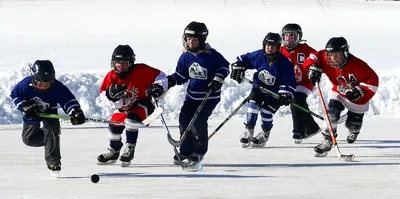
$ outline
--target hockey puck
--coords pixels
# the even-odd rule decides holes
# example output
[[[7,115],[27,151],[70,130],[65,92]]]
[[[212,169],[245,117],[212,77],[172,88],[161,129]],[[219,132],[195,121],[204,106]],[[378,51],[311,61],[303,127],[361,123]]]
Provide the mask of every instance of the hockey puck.
[[[91,180],[94,184],[95,183],[99,182],[100,177],[98,176],[100,175],[94,174],[91,176]]]

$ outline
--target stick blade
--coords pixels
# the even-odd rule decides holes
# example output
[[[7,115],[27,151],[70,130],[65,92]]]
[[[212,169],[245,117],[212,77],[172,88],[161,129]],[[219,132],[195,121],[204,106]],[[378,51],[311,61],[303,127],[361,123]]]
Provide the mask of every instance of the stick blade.
[[[350,162],[354,161],[355,157],[355,156],[356,155],[352,154],[347,155],[341,154],[340,159],[345,161]]]
[[[174,140],[170,134],[167,134],[167,138],[170,144],[175,147],[180,147],[181,143],[180,139],[179,141]]]

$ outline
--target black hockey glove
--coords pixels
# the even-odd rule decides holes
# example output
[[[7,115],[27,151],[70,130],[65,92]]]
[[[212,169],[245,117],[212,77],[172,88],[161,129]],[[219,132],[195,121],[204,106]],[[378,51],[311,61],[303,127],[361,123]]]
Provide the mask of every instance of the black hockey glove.
[[[322,69],[319,67],[315,65],[311,65],[309,69],[308,76],[308,77],[311,81],[311,83],[315,86],[317,81],[319,84],[322,74]]]
[[[23,115],[30,120],[38,119],[40,118],[39,113],[39,109],[38,105],[36,101],[32,99],[29,100],[24,102],[23,102],[21,106],[22,112]]]
[[[85,117],[83,111],[79,108],[75,108],[70,112],[69,117],[70,115],[70,120],[72,125],[79,125],[85,123]]]
[[[146,95],[147,97],[156,99],[164,94],[163,87],[161,85],[157,84],[152,84],[151,88],[146,90]]]
[[[177,84],[176,80],[173,76],[169,75],[168,77],[167,75],[168,83],[168,89],[170,89],[170,88],[175,86]]]
[[[215,76],[213,80],[212,80],[208,86],[208,89],[210,89],[214,92],[216,92],[221,89],[222,86],[224,82],[224,78],[217,76]]]
[[[364,96],[364,92],[362,88],[358,86],[354,86],[356,87],[349,89],[345,91],[345,97],[350,100],[352,101],[356,101],[363,97]]]
[[[231,66],[232,71],[231,74],[231,79],[232,79],[238,82],[239,84],[243,82],[243,79],[245,75],[246,67],[243,65],[239,63],[235,62],[236,63],[232,63]]]
[[[121,84],[112,84],[106,91],[106,95],[109,100],[113,101],[117,101],[124,96],[125,90],[126,92],[127,86],[125,84],[119,85]]]
[[[292,100],[292,98],[293,98],[291,94],[285,93],[280,93],[278,94],[279,96],[279,105],[281,106],[285,105],[283,106],[287,106],[291,104]]]

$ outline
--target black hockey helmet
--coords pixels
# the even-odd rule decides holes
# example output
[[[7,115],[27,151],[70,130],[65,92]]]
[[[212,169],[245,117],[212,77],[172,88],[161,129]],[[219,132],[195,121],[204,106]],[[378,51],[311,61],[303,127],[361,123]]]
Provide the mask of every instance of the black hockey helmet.
[[[54,84],[55,78],[55,72],[54,67],[51,61],[47,60],[36,60],[32,66],[31,65],[32,83],[33,85],[36,90],[38,90],[42,91],[50,89],[53,84]]]
[[[201,49],[204,49],[206,43],[205,42],[207,38],[209,32],[205,24],[200,22],[192,21],[185,27],[184,32],[182,38],[183,45],[185,49],[191,52],[196,52]],[[199,40],[199,47],[197,48],[192,49],[188,46],[187,41],[187,37],[190,36],[200,39]]]
[[[343,37],[332,37],[327,43],[325,48],[328,62],[332,67],[341,68],[346,64],[349,57],[349,46],[346,39]],[[343,57],[343,61],[340,63],[333,62],[329,57],[332,52],[341,52],[341,54]]]
[[[111,60],[111,66],[113,70],[114,68],[118,76],[122,78],[127,76],[127,75],[132,69],[134,67],[135,59],[136,56],[132,48],[128,45],[119,45],[114,49]],[[115,63],[117,61],[126,61],[128,62],[128,66],[127,70],[121,70],[116,68]]]
[[[291,23],[287,24],[283,27],[281,33],[283,39],[286,33],[293,33],[297,36],[296,40],[292,43],[285,42],[284,40],[283,44],[285,47],[290,50],[295,48],[299,43],[302,39],[303,34],[302,29],[299,24],[293,23]]]
[[[264,38],[263,41],[263,48],[265,52],[265,45],[275,45],[277,46],[277,50],[276,52],[271,54],[272,53],[264,52],[266,53],[267,56],[272,57],[276,56],[278,54],[279,50],[280,47],[282,42],[282,39],[280,35],[281,34],[269,32]]]

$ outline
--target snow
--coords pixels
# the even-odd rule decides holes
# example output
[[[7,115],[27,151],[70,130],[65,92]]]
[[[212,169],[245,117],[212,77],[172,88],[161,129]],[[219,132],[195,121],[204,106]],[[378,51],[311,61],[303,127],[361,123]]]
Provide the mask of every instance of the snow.
[[[146,0],[84,0],[41,0],[33,1],[1,0],[0,5],[0,101],[0,171],[0,198],[224,198],[379,198],[398,198],[399,135],[396,131],[400,116],[400,66],[396,55],[400,42],[397,38],[400,33],[400,27],[393,24],[400,19],[400,2],[348,0],[211,0],[204,1],[186,0]],[[329,157],[320,159],[313,158],[313,148],[321,139],[317,136],[300,145],[292,144],[290,109],[282,108],[275,116],[275,123],[271,139],[264,149],[242,149],[238,142],[240,134],[243,130],[245,107],[212,138],[209,151],[204,161],[205,169],[198,173],[185,173],[171,164],[173,152],[165,137],[165,131],[159,123],[141,130],[135,160],[129,168],[95,165],[95,158],[106,150],[108,143],[107,128],[100,124],[86,124],[77,129],[67,122],[63,123],[62,138],[63,171],[61,179],[51,179],[45,166],[42,148],[27,147],[20,141],[21,118],[11,101],[9,94],[15,84],[30,73],[26,63],[41,59],[50,59],[55,66],[57,78],[70,88],[80,102],[87,117],[108,119],[113,110],[108,103],[99,99],[99,87],[105,74],[110,70],[111,53],[118,44],[131,44],[137,56],[137,62],[145,63],[171,74],[182,51],[181,35],[184,27],[192,20],[205,22],[210,30],[208,42],[232,63],[238,55],[261,48],[262,38],[269,32],[279,32],[286,23],[295,22],[301,25],[309,45],[318,50],[323,48],[330,37],[345,36],[350,45],[350,52],[367,62],[380,76],[380,86],[370,105],[359,140],[351,145],[345,143],[346,130],[342,124],[339,131],[339,144],[343,153],[356,153],[356,162],[350,163],[340,162],[332,151]],[[220,103],[215,110],[211,120],[209,130],[213,130],[248,95],[251,85],[244,83],[239,85],[228,78],[224,84]],[[177,119],[185,91],[184,86],[177,86],[168,91],[163,103],[166,117],[172,127],[174,138],[178,137]],[[322,115],[318,96],[316,91],[308,98],[311,110]],[[92,173],[99,173],[101,179],[98,184],[92,184],[89,178]],[[321,85],[326,97],[331,86],[325,78]]]

